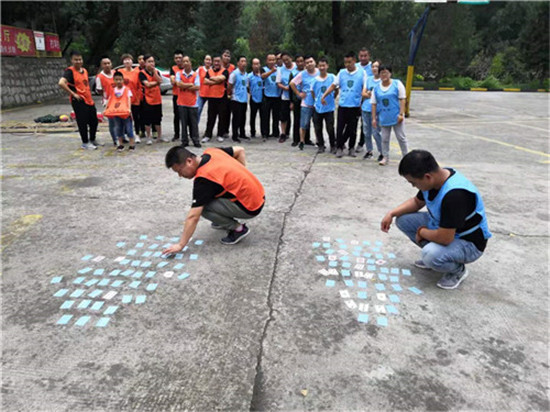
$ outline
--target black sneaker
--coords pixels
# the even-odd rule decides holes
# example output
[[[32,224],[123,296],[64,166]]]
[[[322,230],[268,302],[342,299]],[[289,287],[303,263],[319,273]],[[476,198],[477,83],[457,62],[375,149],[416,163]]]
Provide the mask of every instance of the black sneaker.
[[[234,137],[233,139],[232,137],[232,141],[238,143],[242,142],[241,141],[238,137]]]
[[[199,142],[195,142],[194,145],[195,148],[201,148],[202,146]]]
[[[182,141],[181,146],[181,147],[185,147],[184,148],[189,146],[189,142],[185,142],[184,144]]]
[[[301,142],[299,144],[299,149],[302,150],[304,149],[304,144],[305,143]]]
[[[171,141],[174,142],[178,141],[181,139],[178,137],[174,136]]]
[[[309,140],[304,143],[307,145],[312,146],[316,145],[310,140]]]
[[[364,154],[363,159],[369,159],[373,157],[373,155],[372,151],[367,151],[365,155]]]
[[[294,142],[290,145],[293,147],[299,146],[298,145],[299,143],[298,142]]]
[[[318,149],[317,153],[323,153],[325,152],[325,148],[324,146],[320,146]]]
[[[124,150],[124,146],[123,145],[119,145],[118,147],[117,145],[117,152],[122,152]]]
[[[380,162],[384,157],[381,153],[377,159],[378,162]]]
[[[283,135],[280,135],[279,140],[278,142],[280,143],[284,143],[286,141],[287,137],[285,134],[281,134]]]
[[[129,146],[129,151],[135,151],[135,146]]]
[[[240,232],[234,231],[236,230],[229,231],[227,236],[221,239],[221,243],[224,244],[229,245],[236,244],[250,233],[250,231],[247,226],[243,223],[243,230]]]

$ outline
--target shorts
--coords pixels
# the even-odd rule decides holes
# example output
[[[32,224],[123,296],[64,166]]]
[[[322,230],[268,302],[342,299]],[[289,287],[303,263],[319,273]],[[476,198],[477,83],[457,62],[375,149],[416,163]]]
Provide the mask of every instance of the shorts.
[[[307,107],[301,106],[300,123],[300,128],[305,130],[309,130],[310,128],[310,123],[313,115],[314,109],[313,107]]]
[[[150,105],[145,102],[143,104],[143,109],[142,113],[143,119],[143,124],[147,126],[156,125],[160,125],[162,118],[162,104],[154,105]]]
[[[288,100],[281,100],[280,120],[282,122],[289,122],[290,120],[290,103],[292,103]]]

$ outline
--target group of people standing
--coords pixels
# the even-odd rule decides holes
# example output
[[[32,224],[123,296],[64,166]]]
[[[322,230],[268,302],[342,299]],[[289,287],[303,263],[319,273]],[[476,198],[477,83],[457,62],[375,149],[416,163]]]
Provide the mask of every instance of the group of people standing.
[[[363,47],[357,55],[351,51],[344,56],[344,67],[336,75],[329,72],[329,61],[323,56],[317,62],[312,55],[291,55],[285,52],[267,54],[264,67],[258,57],[251,60],[252,71],[248,72],[248,59],[239,55],[234,66],[231,62],[231,51],[225,50],[219,55],[206,55],[201,66],[194,71],[190,57],[180,50],[174,51],[174,64],[169,71],[172,85],[174,122],[172,142],[180,142],[184,147],[192,143],[196,148],[212,140],[217,121],[217,141],[222,142],[230,136],[234,142],[256,137],[258,113],[260,118],[260,135],[265,140],[271,137],[283,143],[292,135],[292,146],[303,150],[305,145],[314,145],[309,134],[312,121],[319,153],[329,151],[340,158],[345,154],[354,157],[366,147],[365,159],[373,158],[374,152],[373,137],[378,153],[379,165],[386,165],[389,160],[389,145],[392,128],[398,141],[403,156],[409,151],[403,125],[406,93],[402,82],[392,78],[392,68],[377,61],[370,62],[370,52]],[[107,56],[101,59],[101,71],[96,78],[96,89],[103,93],[104,115],[109,118],[109,130],[115,146],[122,151],[127,138],[139,143],[143,137],[149,145],[156,139],[165,142],[171,141],[162,135],[161,123],[162,119],[161,74],[155,67],[155,58],[150,55],[140,55],[136,66],[131,55],[125,53],[121,58],[122,68],[113,71],[111,61]],[[71,55],[72,66],[67,69],[59,84],[70,96],[84,148],[94,149],[100,144],[95,138],[97,119],[86,72],[82,65],[82,56],[74,51]],[[206,128],[201,140],[198,127],[202,111],[208,103]],[[114,116],[108,106],[120,105],[121,94],[124,94],[125,114]],[[249,121],[250,137],[245,133],[248,105],[250,109]],[[116,92],[116,77],[122,75],[123,87]],[[361,118],[360,140],[357,145],[357,127]],[[328,139],[326,143],[323,131],[323,123]],[[130,150],[135,147],[130,140]],[[124,122],[114,119],[123,118]]]

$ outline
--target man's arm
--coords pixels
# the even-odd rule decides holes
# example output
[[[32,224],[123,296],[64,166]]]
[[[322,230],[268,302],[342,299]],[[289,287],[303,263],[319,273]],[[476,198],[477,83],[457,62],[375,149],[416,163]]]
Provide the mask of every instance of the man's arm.
[[[417,212],[419,210],[425,205],[426,202],[419,200],[416,196],[407,200],[392,210],[387,213],[384,217],[381,222],[381,230],[384,232],[388,232],[391,226],[394,217],[398,217],[405,214]]]
[[[265,79],[275,72],[277,69],[277,67],[275,66],[269,71],[267,71],[261,74],[261,78],[264,79]]]
[[[372,102],[372,98],[371,100],[371,104],[372,122],[372,126],[375,130],[377,127],[377,114],[376,107],[377,109],[377,104]]]
[[[233,149],[233,157],[242,164],[246,167],[245,149],[243,147],[239,146],[234,146]]]
[[[68,93],[69,95],[78,100],[82,100],[82,97],[80,96],[75,92],[74,92],[69,88],[67,79],[65,77],[61,77],[58,83],[59,87]]]
[[[336,86],[333,82],[325,92],[321,98],[321,100],[322,104],[326,104],[325,98],[333,91],[335,90]]]
[[[184,225],[183,231],[178,244],[172,245],[166,249],[161,254],[166,255],[177,253],[179,252],[186,246],[193,234],[199,221],[204,207],[204,206],[191,208],[185,220]]]
[[[400,111],[398,117],[398,123],[402,123],[404,119],[405,107],[406,99],[399,99],[400,109]]]
[[[416,235],[416,240],[418,244],[421,240],[425,240],[446,246],[453,242],[455,237],[456,229],[444,228],[440,228],[431,230],[424,226],[418,228]]]
[[[225,81],[226,77],[222,75],[220,75],[218,76],[210,77],[209,79],[205,78],[205,84],[209,85],[213,85],[222,83]]]

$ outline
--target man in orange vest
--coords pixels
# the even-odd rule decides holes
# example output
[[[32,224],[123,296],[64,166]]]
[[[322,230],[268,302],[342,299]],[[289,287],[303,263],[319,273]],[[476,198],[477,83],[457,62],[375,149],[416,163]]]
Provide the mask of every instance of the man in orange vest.
[[[173,110],[174,120],[173,118],[174,135],[171,142],[177,142],[180,138],[180,122],[178,104],[177,102],[178,98],[179,88],[176,82],[176,74],[183,69],[182,59],[183,61],[183,51],[178,49],[174,53],[174,59],[175,65],[172,66],[170,70],[170,81],[173,86],[172,90],[173,98]]]
[[[228,75],[226,78],[226,92],[222,101],[220,108],[220,115],[219,122],[222,130],[220,134],[224,139],[229,137],[229,130],[231,115],[231,98],[227,94],[227,80],[229,79],[229,75],[235,70],[235,65],[231,64],[231,52],[227,49],[222,52],[222,68],[228,71]],[[224,141],[219,138],[218,139],[219,143],[220,142]]]
[[[81,149],[96,150],[99,143],[96,139],[96,135],[98,124],[97,113],[89,85],[88,71],[83,66],[83,62],[82,53],[75,51],[70,52],[72,66],[66,69],[58,84],[62,89],[68,93],[73,110],[75,114],[79,132],[82,142]]]
[[[144,60],[146,65],[144,70],[140,72],[139,77],[140,81],[143,85],[144,89],[143,115],[147,138],[146,144],[151,146],[152,142],[151,136],[152,128],[155,128],[158,134],[158,138],[163,142],[169,142],[169,140],[162,138],[161,130],[162,110],[162,98],[160,89],[160,85],[162,82],[162,78],[159,71],[155,67],[155,58],[151,55],[145,55]]]
[[[229,74],[228,70],[223,68],[221,62],[221,56],[215,56],[213,59],[213,67],[207,71],[204,80],[204,84],[209,86],[208,91],[208,114],[204,142],[211,141],[214,126],[218,117],[219,117],[218,126],[218,141],[223,142],[223,127],[221,119],[221,107],[226,94],[226,85]]]
[[[102,102],[103,107],[106,107],[107,102],[114,89],[115,85],[113,77],[112,63],[109,57],[103,56],[100,61],[100,66],[103,70],[95,77],[96,83],[96,89],[98,92],[102,92],[103,97]],[[115,147],[117,146],[117,137],[115,131],[115,127],[113,119],[108,119],[108,123],[109,131]]]
[[[181,121],[181,126],[182,146],[185,147],[189,145],[188,130],[189,127],[190,135],[195,147],[202,147],[199,141],[198,122],[198,107],[197,98],[200,82],[198,72],[192,70],[191,62],[189,56],[183,56],[182,59],[183,70],[177,72],[175,77],[176,83],[179,89],[177,102],[179,113],[179,118]]]
[[[129,54],[124,54],[120,57],[124,67],[120,69],[120,70],[124,77],[124,85],[130,88],[132,94],[131,107],[132,117],[135,129],[135,142],[140,144],[140,132],[144,137],[144,126],[141,119],[142,115],[141,105],[142,99],[142,87],[139,78],[140,71],[139,66],[133,68],[133,57]]]
[[[181,146],[175,146],[167,152],[165,160],[166,166],[182,177],[189,179],[194,179],[192,207],[187,216],[179,243],[171,246],[164,250],[162,254],[171,254],[179,252],[186,246],[193,234],[201,216],[211,221],[213,228],[227,230],[228,235],[220,240],[224,244],[236,244],[250,233],[250,229],[244,224],[239,223],[238,219],[250,219],[260,214],[265,202],[265,193],[262,185],[257,178],[246,167],[245,152],[243,148],[238,146],[225,148],[209,148],[199,157]]]
[[[201,113],[207,101],[208,89],[208,85],[204,84],[204,79],[208,70],[212,67],[212,57],[207,54],[204,58],[204,65],[199,67],[197,71],[199,75],[200,83],[199,95],[198,100],[198,122],[200,122]],[[208,141],[203,140],[204,143]]]

